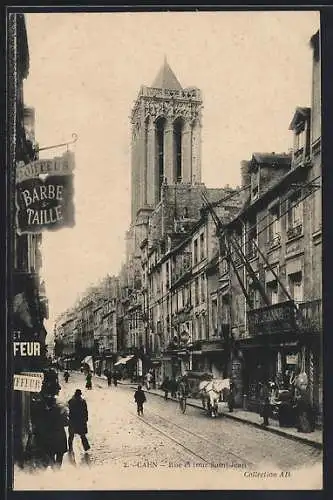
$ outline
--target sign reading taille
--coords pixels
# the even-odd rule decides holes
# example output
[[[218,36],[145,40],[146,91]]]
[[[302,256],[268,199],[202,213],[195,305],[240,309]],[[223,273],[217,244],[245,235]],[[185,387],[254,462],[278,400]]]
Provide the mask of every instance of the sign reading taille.
[[[17,165],[16,179],[17,230],[19,234],[26,233],[39,233],[46,229],[50,230],[74,226],[73,183],[73,178],[74,160],[73,153],[67,152],[61,157],[50,160],[39,160],[27,165]]]
[[[28,375],[16,375],[15,373],[14,378],[14,390],[17,390],[27,392],[40,392],[42,387],[42,383],[43,379],[42,378],[38,376]]]

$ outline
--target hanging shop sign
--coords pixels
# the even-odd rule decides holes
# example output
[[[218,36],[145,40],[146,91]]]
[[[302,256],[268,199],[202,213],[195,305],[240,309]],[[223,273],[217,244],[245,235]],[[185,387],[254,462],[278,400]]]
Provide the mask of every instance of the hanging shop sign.
[[[298,354],[290,354],[286,356],[286,364],[289,365],[297,365],[298,363]]]
[[[285,302],[276,304],[262,308],[252,310],[248,312],[248,328],[250,335],[267,334],[294,332],[296,328],[295,317],[295,310],[292,301],[287,301]]]
[[[74,227],[74,219],[73,188],[74,154],[68,151],[61,156],[50,160],[37,160],[27,165],[21,164],[17,165],[16,174],[16,187],[17,229],[19,234],[28,233],[39,233],[45,230],[54,230],[66,227]]]
[[[26,392],[36,392],[36,393],[41,391],[43,379],[40,377],[38,377],[30,375],[14,375],[14,383],[13,387],[15,391],[16,390]]]

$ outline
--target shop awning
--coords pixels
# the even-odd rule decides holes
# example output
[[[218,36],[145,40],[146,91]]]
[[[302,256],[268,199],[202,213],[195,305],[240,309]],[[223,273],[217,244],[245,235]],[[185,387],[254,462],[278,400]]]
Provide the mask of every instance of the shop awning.
[[[92,356],[87,356],[80,362],[84,364],[90,364],[88,363],[92,362]]]
[[[161,360],[159,360],[153,359],[155,360],[151,360],[150,362],[152,366],[160,366],[161,364]]]
[[[94,367],[93,369],[93,361],[92,356],[86,356],[81,362],[81,364],[85,364],[88,365],[90,370],[93,371]]]
[[[124,365],[134,357],[134,355],[130,355],[132,356],[129,356],[122,358],[115,363],[114,366],[123,365]]]

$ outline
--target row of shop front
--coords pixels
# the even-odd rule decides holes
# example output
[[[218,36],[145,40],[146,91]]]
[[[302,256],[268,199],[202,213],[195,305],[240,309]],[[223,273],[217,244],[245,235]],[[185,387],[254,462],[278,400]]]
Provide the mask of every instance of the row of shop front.
[[[254,411],[259,411],[259,396],[260,384],[264,379],[284,389],[289,389],[297,375],[302,372],[306,373],[308,381],[308,395],[320,418],[322,414],[322,379],[321,352],[321,329],[300,328],[288,318],[291,304],[275,307],[275,313],[280,307],[284,312],[275,323],[267,320],[267,310],[261,316],[266,318],[266,327],[258,321],[258,310],[254,311],[252,324],[249,320],[249,333],[245,336],[233,336],[232,342],[228,342],[228,337],[207,339],[181,345],[173,344],[166,351],[148,355],[139,351],[134,354],[125,351],[122,355],[114,353],[106,353],[102,356],[92,357],[92,370],[99,375],[106,370],[119,372],[122,377],[141,382],[149,370],[153,375],[154,386],[159,387],[166,376],[175,379],[187,372],[189,378],[192,394],[196,397],[199,380],[208,373],[215,378],[231,378],[234,386],[235,406]],[[64,360],[67,368],[72,368],[78,359],[70,356]]]
[[[288,302],[253,311],[253,318],[249,317],[249,326],[247,335],[239,336],[233,335],[233,340],[229,342],[227,337],[201,340],[185,345],[176,345],[156,356],[154,369],[156,384],[160,385],[165,377],[176,378],[187,373],[195,397],[199,379],[209,373],[215,378],[231,378],[234,386],[235,406],[254,411],[259,411],[260,393],[260,383],[266,380],[273,386],[286,390],[291,390],[297,376],[301,373],[306,374],[307,382],[307,393],[320,422],[322,417],[322,380],[323,376],[321,348],[321,321],[316,323],[307,315],[300,322],[292,310],[292,305]],[[315,304],[317,310],[321,305]],[[322,315],[318,312],[317,319]]]

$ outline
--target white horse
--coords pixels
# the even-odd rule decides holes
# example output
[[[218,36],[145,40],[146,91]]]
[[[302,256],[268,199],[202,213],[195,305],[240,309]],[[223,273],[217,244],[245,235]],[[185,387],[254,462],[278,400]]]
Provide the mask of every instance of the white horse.
[[[208,410],[211,417],[214,418],[218,415],[218,404],[221,398],[222,391],[226,390],[230,390],[230,379],[216,379],[211,381],[204,381],[199,384],[199,388],[201,392],[201,396],[203,408]]]

